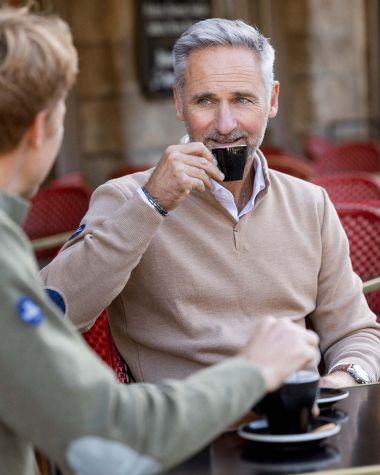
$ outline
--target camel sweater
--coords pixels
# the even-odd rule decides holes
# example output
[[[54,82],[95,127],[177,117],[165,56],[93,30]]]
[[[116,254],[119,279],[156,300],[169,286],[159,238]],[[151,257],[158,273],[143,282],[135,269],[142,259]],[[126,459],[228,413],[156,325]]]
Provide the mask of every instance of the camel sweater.
[[[266,316],[289,317],[303,326],[307,315],[320,337],[320,345],[328,368],[343,362],[359,363],[376,381],[380,376],[380,328],[363,295],[360,278],[352,270],[347,239],[333,206],[322,188],[267,168],[264,157],[260,156],[264,166],[266,188],[259,193],[253,210],[237,222],[215,199],[209,191],[191,193],[188,198],[165,218],[142,200],[137,191],[147,180],[152,170],[108,181],[94,192],[88,212],[82,221],[82,231],[67,243],[56,259],[41,272],[45,284],[60,291],[66,302],[67,316],[80,328],[90,325],[103,308],[108,307],[111,328],[116,343],[138,381],[156,382],[165,377],[182,378],[196,370],[234,354],[254,335],[256,322]]]

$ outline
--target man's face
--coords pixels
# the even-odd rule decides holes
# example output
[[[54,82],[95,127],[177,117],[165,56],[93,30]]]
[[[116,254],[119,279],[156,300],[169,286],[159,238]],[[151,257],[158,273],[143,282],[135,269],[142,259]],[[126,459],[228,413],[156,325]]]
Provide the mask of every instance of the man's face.
[[[279,84],[276,82],[272,91],[266,92],[260,67],[260,62],[251,50],[244,48],[219,46],[196,50],[189,55],[186,70],[183,94],[181,98],[175,90],[176,109],[178,118],[184,121],[191,141],[202,141],[209,149],[218,147],[247,144],[250,156],[260,146],[265,132],[268,118],[276,115]]]

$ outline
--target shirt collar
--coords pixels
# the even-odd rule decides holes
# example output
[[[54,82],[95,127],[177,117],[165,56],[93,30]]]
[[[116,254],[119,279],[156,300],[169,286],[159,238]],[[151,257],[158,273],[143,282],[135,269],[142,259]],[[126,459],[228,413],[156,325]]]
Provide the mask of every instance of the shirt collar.
[[[3,192],[0,192],[0,209],[4,211],[14,222],[20,225],[25,217],[28,210],[29,205],[27,201],[20,197]]]
[[[211,191],[217,201],[232,214],[236,220],[253,209],[257,195],[266,186],[264,177],[263,166],[257,153],[254,154],[253,164],[255,171],[255,175],[253,185],[251,198],[238,215],[236,205],[235,205],[232,193],[215,180],[211,179],[211,183],[212,187]]]

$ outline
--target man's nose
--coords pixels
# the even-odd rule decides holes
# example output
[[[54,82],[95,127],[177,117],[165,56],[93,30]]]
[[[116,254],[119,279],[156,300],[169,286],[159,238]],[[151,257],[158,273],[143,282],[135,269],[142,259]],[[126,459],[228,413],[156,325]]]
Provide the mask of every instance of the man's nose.
[[[225,135],[233,131],[237,127],[237,122],[232,109],[231,109],[230,105],[220,104],[216,112],[215,123],[215,127],[217,131],[221,134]]]

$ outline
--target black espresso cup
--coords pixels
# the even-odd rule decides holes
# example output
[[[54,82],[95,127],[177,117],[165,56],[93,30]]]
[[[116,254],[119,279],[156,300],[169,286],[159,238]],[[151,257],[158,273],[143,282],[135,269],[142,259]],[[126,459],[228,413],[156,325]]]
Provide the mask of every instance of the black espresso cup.
[[[312,418],[312,409],[315,402],[318,389],[319,379],[319,373],[305,370],[292,373],[278,390],[268,394],[255,406],[254,411],[267,417],[269,432],[272,434],[294,434],[305,433],[310,429]]]
[[[219,169],[223,172],[225,176],[224,181],[235,181],[243,179],[244,171],[247,159],[248,154],[246,145],[238,145],[238,146],[215,148],[211,150],[217,161]]]

